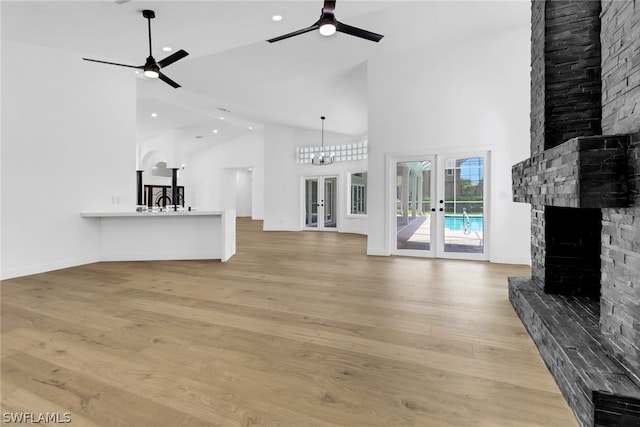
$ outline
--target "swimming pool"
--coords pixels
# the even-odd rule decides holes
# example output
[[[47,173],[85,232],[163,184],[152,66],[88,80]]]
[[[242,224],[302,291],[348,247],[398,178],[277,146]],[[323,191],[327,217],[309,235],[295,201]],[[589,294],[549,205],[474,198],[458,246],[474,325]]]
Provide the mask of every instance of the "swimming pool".
[[[464,222],[462,216],[455,216],[445,215],[445,228],[452,231],[464,231]],[[483,216],[467,216],[468,220],[467,231],[476,232],[483,232]]]

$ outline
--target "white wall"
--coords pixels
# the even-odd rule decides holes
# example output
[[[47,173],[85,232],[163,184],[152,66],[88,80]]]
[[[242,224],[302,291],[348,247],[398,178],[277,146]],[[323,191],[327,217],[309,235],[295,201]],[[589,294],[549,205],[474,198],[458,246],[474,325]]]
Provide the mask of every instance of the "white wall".
[[[309,164],[298,164],[296,160],[296,147],[320,145],[320,131],[313,131],[276,125],[266,125],[265,130],[265,213],[263,229],[269,231],[297,231],[302,229],[303,178],[307,177],[332,175],[338,177],[338,231],[365,234],[367,229],[366,219],[347,216],[348,203],[347,174],[351,172],[364,172],[367,168],[366,160],[339,162],[324,166],[317,166]],[[328,132],[325,131],[325,145],[331,145],[362,142],[362,138]]]
[[[172,177],[153,176],[153,167],[159,162],[166,162],[168,170],[175,167],[181,168],[184,160],[181,148],[182,138],[182,132],[176,129],[172,129],[146,141],[137,141],[137,170],[143,170],[143,185],[156,185],[168,186],[172,185]],[[188,171],[182,169],[178,171],[178,185],[184,185]],[[188,198],[185,202],[185,206],[188,206]]]
[[[78,265],[98,260],[98,221],[79,217],[82,211],[130,210],[135,207],[136,129],[136,79],[130,70],[87,63],[77,55],[62,51],[3,41],[2,48],[2,202],[1,226],[2,260],[0,276],[4,279]]]
[[[299,180],[295,158],[295,149],[296,145],[295,130],[289,127],[274,125],[266,125],[264,131],[264,159],[265,163],[264,184],[265,208],[263,230],[299,230],[299,217],[300,213],[299,200]]]
[[[251,217],[255,220],[263,220],[264,212],[264,150],[263,133],[256,130],[244,134],[218,145],[185,155],[185,181],[179,181],[180,185],[185,185],[186,200],[189,205],[201,210],[213,210],[236,209],[237,192],[236,171],[240,169],[252,169],[251,192]]]
[[[516,204],[511,201],[511,166],[529,156],[529,79],[530,59],[529,28],[479,38],[448,46],[440,46],[383,56],[370,60],[368,65],[369,87],[369,213],[368,254],[389,255],[390,249],[388,204],[394,189],[389,190],[385,158],[386,154],[431,154],[460,151],[491,150],[490,205],[490,260],[494,262],[530,263],[530,207],[525,204]]]
[[[143,169],[151,168],[159,161],[163,161],[167,163],[167,168],[181,167],[184,161],[184,156],[182,148],[182,144],[183,132],[177,129],[172,129],[153,138],[143,141],[138,141],[137,149],[138,153],[137,167]],[[155,154],[152,156],[148,155],[151,153]]]

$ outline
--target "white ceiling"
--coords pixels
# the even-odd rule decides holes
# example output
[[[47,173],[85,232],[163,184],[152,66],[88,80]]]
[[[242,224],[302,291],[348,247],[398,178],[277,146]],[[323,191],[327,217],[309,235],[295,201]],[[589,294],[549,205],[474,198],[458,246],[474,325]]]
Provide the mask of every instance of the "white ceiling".
[[[188,57],[165,68],[163,72],[184,87],[175,89],[158,80],[138,78],[138,138],[145,139],[171,129],[180,129],[188,139],[203,136],[200,142],[220,142],[268,123],[277,123],[318,130],[321,115],[327,116],[326,130],[356,136],[366,135],[367,130],[367,59],[402,50],[420,52],[420,47],[462,41],[468,38],[530,25],[530,0],[492,1],[477,0],[463,1],[386,1],[338,0],[336,6],[336,18],[342,22],[385,35],[380,44],[338,33],[328,39],[312,32],[271,44],[266,39],[309,26],[319,18],[323,0],[283,1],[147,1],[131,0],[123,3],[109,0],[61,1],[20,1],[2,1],[2,38],[75,52],[78,56],[142,66],[148,53],[146,20],[141,15],[142,9],[152,9],[157,13],[152,25],[154,57],[159,60],[170,54],[160,50],[164,45],[189,51]],[[79,60],[78,67],[110,67]],[[280,14],[285,18],[278,23],[271,20],[273,14]],[[157,113],[157,118],[150,118],[151,111]]]

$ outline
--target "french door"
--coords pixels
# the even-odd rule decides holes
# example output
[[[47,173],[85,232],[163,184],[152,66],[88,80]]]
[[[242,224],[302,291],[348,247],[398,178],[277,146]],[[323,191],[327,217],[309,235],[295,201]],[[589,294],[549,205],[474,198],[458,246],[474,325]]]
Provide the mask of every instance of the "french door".
[[[392,230],[395,230],[393,253],[399,255],[484,260],[488,259],[487,245],[486,241],[488,220],[487,197],[487,183],[485,178],[488,174],[487,152],[458,155],[435,155],[405,158],[399,158],[392,161],[395,174],[395,198],[392,193]]]
[[[337,230],[337,176],[325,176],[323,177],[310,177],[304,178],[304,206],[303,211],[304,215],[303,222],[304,229],[321,230]]]

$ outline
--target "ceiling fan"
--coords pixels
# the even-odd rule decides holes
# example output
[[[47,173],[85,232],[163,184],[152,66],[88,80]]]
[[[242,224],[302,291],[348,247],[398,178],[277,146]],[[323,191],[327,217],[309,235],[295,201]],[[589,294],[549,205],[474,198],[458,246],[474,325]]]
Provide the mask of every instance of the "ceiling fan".
[[[180,85],[161,72],[162,69],[175,62],[187,56],[189,53],[182,49],[157,62],[152,55],[151,28],[151,19],[155,18],[155,12],[152,10],[143,10],[142,13],[143,17],[148,20],[149,48],[149,54],[144,65],[138,66],[117,63],[98,60],[86,58],[82,58],[83,60],[107,64],[132,68],[140,69],[144,71],[144,75],[150,78],[158,78],[168,84],[175,88],[181,87]]]
[[[328,36],[332,35],[336,32],[340,32],[376,42],[378,42],[385,36],[362,29],[344,24],[337,20],[334,13],[336,0],[325,0],[320,19],[311,26],[300,30],[267,40],[268,42],[272,43],[318,29],[323,36]]]

